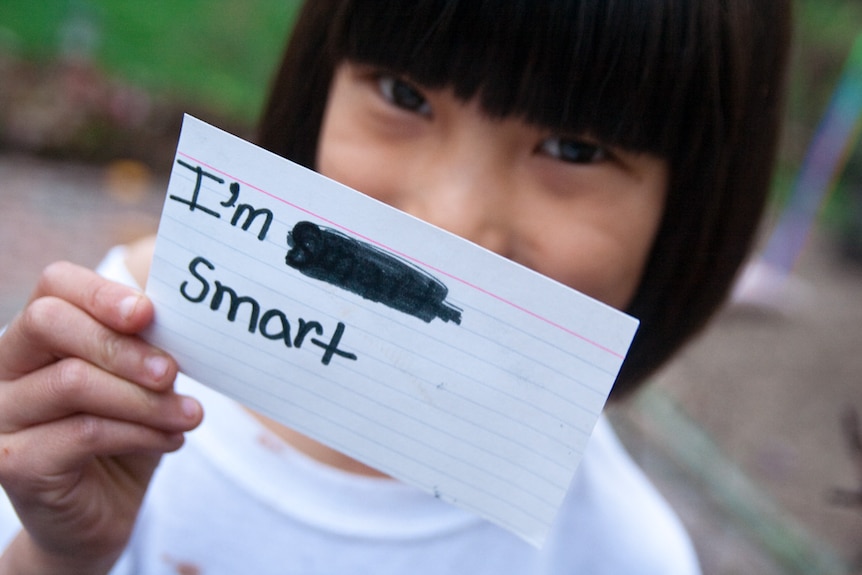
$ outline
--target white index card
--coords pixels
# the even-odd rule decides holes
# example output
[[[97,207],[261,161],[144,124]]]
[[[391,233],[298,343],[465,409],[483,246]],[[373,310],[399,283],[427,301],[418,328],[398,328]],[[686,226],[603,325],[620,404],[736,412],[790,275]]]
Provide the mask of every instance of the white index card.
[[[186,115],[168,187],[147,292],[156,305],[156,318],[147,339],[174,354],[184,373],[259,412],[390,475],[507,528],[534,545],[541,545],[554,519],[637,328],[637,320],[517,264]]]

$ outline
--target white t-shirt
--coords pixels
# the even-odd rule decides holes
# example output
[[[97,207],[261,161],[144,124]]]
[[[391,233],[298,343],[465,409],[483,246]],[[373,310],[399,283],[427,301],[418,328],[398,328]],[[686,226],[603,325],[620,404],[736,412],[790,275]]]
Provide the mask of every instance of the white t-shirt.
[[[235,402],[182,375],[177,382],[178,389],[201,400],[206,418],[179,452],[165,456],[153,479],[128,548],[112,574],[268,575],[404,574],[533,575],[555,574],[694,575],[700,572],[691,542],[676,516],[623,449],[606,420],[600,419],[547,543],[539,551],[503,529],[397,481],[350,474],[312,460],[279,439]],[[100,267],[101,274],[134,285],[123,261],[122,250],[114,249]],[[9,540],[19,527],[8,501],[0,501],[0,537]]]

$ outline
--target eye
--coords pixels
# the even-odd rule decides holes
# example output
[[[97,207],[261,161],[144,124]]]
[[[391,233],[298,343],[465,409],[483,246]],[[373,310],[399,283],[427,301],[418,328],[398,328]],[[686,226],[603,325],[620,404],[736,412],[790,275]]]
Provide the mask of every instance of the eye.
[[[425,116],[431,116],[431,108],[426,98],[420,90],[408,82],[395,76],[385,74],[380,76],[377,81],[380,92],[387,101],[396,107]]]
[[[588,164],[597,163],[606,160],[609,156],[607,150],[601,146],[587,141],[571,138],[567,138],[555,136],[546,139],[539,144],[538,151],[551,157],[565,162],[579,164]]]

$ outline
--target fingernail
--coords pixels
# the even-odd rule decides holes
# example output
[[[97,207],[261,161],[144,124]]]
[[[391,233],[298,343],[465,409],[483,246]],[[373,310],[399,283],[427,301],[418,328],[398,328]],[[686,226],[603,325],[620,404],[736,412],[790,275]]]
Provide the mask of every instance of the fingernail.
[[[188,397],[182,397],[181,400],[180,407],[183,415],[188,419],[193,419],[199,416],[200,407],[197,401],[192,398]]]
[[[133,314],[141,298],[141,295],[131,295],[124,298],[119,304],[119,311],[123,320],[128,320]]]
[[[155,356],[151,356],[145,359],[144,364],[147,371],[152,378],[156,380],[160,380],[164,378],[170,366],[168,359],[162,356],[157,355]]]

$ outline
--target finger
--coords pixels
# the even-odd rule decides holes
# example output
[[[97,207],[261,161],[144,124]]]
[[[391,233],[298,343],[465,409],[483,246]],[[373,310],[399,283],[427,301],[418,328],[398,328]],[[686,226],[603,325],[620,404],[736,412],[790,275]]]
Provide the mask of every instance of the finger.
[[[31,295],[30,302],[47,296],[60,298],[83,310],[101,323],[121,333],[137,333],[152,321],[153,307],[148,298],[138,290],[102,277],[94,271],[68,262],[56,262],[46,267],[41,274],[35,290]]]
[[[31,302],[15,319],[0,339],[0,379],[15,379],[66,357],[79,357],[105,370],[136,383],[156,389],[167,389],[176,377],[177,367],[175,361],[168,355],[137,337],[116,332],[103,324],[80,308],[65,300],[54,296],[45,296]]]
[[[0,386],[0,433],[10,433],[29,427],[64,418],[78,413],[141,424],[164,432],[183,432],[195,428],[202,419],[202,408],[194,399],[176,394],[171,390],[157,392],[134,384],[76,358],[70,358],[50,365],[10,383]]]
[[[15,492],[42,491],[51,489],[50,482],[64,483],[69,474],[77,472],[86,464],[95,458],[136,455],[145,456],[156,456],[179,449],[185,440],[182,434],[161,431],[142,425],[84,414],[80,414],[43,425],[28,428],[17,433],[4,436],[0,445],[0,479],[7,490]]]

